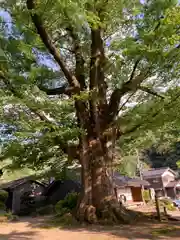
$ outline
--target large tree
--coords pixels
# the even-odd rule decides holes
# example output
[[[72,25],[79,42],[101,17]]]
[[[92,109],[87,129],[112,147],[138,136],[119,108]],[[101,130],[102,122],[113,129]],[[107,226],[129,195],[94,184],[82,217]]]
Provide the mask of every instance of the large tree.
[[[124,208],[116,203],[113,183],[109,169],[112,164],[111,144],[116,140],[139,128],[142,121],[138,124],[134,121],[132,113],[128,115],[125,125],[122,111],[129,100],[136,101],[144,101],[149,98],[160,98],[162,103],[163,95],[158,93],[159,88],[171,87],[179,76],[180,37],[179,30],[180,13],[177,1],[166,1],[160,0],[142,1],[96,0],[67,1],[9,0],[4,3],[4,8],[12,15],[11,29],[4,30],[1,39],[1,43],[6,52],[7,58],[1,65],[1,78],[3,82],[3,102],[11,97],[11,102],[18,99],[16,106],[16,111],[12,113],[12,118],[19,110],[18,121],[22,120],[22,114],[28,130],[29,125],[43,136],[53,136],[53,144],[58,145],[58,154],[56,149],[56,154],[61,157],[63,152],[70,158],[77,159],[81,165],[81,175],[83,190],[78,204],[76,216],[81,220],[94,220],[98,217],[113,217],[113,220],[126,220]],[[38,150],[47,151],[47,147],[51,140],[47,137],[39,146],[37,140],[31,140],[30,146],[35,143],[38,145]],[[71,103],[67,118],[63,116],[63,101]],[[151,106],[149,110],[153,118],[158,114],[157,110],[152,113]],[[35,155],[31,159],[31,165],[37,159]],[[52,156],[53,151],[49,151],[47,159]],[[56,96],[63,96],[49,98],[44,94]],[[51,61],[50,70],[47,66],[47,61]],[[169,99],[166,99],[166,106],[169,106]],[[172,97],[174,102],[179,95]],[[68,131],[71,127],[78,130]],[[11,113],[10,106],[6,112]],[[28,147],[26,142],[22,148]],[[63,130],[67,132],[64,138]],[[30,154],[26,150],[26,155]],[[42,158],[37,158],[41,162]]]

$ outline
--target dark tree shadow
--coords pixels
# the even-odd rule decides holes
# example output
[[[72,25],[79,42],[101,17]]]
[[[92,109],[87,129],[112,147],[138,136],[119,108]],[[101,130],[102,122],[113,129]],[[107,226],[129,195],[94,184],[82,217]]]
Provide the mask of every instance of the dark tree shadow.
[[[28,223],[28,226],[32,228],[58,228],[65,231],[78,232],[82,232],[86,231],[92,234],[96,234],[101,233],[111,236],[115,236],[121,238],[126,238],[130,240],[136,239],[141,240],[147,239],[160,240],[164,240],[166,236],[169,239],[179,238],[180,240],[180,221],[164,223],[160,223],[156,221],[152,221],[141,223],[143,222],[139,222],[135,224],[126,225],[110,226],[90,225],[86,226],[78,225],[67,226],[59,224],[53,224],[48,221],[50,217],[36,217],[38,218],[33,218],[21,219],[21,221]]]
[[[32,239],[32,236],[35,235],[35,232],[33,231],[20,232],[12,231],[11,233],[5,234],[1,234],[0,232],[0,240],[28,240]]]

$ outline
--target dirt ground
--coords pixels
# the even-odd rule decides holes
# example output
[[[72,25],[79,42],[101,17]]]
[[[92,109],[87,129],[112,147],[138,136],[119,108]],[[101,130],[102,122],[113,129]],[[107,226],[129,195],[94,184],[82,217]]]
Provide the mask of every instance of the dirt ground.
[[[45,221],[45,218],[39,217],[35,218],[24,218],[17,222],[11,223],[0,223],[0,240],[151,240],[149,239],[158,240],[180,240],[180,222],[175,222],[159,224],[155,223],[154,224],[150,223],[133,225],[125,225],[110,227],[102,227],[98,226],[85,228],[71,228],[67,229],[57,228],[42,228]]]

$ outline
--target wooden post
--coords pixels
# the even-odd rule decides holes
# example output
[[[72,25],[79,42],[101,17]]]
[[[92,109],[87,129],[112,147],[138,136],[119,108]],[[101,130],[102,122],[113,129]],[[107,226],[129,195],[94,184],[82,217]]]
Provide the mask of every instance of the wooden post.
[[[155,196],[156,210],[158,219],[161,223],[161,215],[159,201],[156,193]]]
[[[167,210],[165,206],[164,207],[164,212],[165,216],[169,215],[167,214]]]

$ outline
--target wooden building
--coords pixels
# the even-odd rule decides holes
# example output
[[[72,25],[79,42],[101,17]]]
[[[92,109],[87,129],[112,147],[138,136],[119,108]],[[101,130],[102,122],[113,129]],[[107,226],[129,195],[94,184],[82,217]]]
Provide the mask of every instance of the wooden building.
[[[8,198],[6,203],[6,207],[14,214],[19,214],[19,212],[26,208],[28,208],[27,207],[24,201],[22,201],[26,193],[37,195],[41,196],[44,191],[46,187],[45,185],[37,181],[31,179],[33,178],[29,177],[26,177],[17,180],[6,183],[0,186],[0,188],[8,192]]]
[[[142,189],[149,186],[149,183],[146,181],[139,178],[131,178],[126,176],[122,176],[118,173],[115,173],[114,176],[115,189],[117,196],[117,197],[120,201],[123,198],[125,198],[125,202],[128,203],[139,202],[143,202]]]
[[[176,172],[171,169],[167,167],[166,168],[150,169],[143,172],[143,179],[149,182],[152,189],[153,187],[156,193],[159,197],[169,197],[173,199],[179,198],[180,194],[180,181],[178,180],[176,180],[177,175]]]
[[[54,205],[59,201],[64,199],[68,193],[73,192],[78,192],[82,189],[81,188],[80,184],[72,180],[64,180],[66,181],[56,180],[54,181],[48,185],[47,184],[43,184],[39,182],[32,179],[32,177],[26,177],[13,181],[9,182],[0,186],[0,189],[2,189],[8,192],[8,198],[6,202],[6,206],[8,210],[12,211],[13,214],[17,214],[17,215],[22,213],[25,214],[35,210],[37,208],[42,206],[49,205],[49,204]]]

